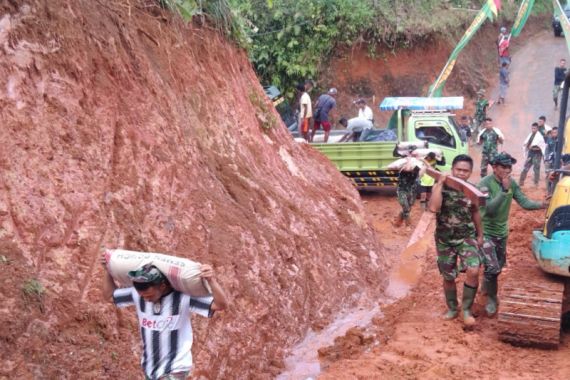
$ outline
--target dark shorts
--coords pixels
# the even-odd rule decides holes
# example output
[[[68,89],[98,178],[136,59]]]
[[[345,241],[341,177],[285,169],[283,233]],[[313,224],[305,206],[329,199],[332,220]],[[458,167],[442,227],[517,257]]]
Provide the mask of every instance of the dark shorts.
[[[420,193],[426,193],[431,194],[432,192],[432,187],[434,186],[420,186]]]
[[[315,120],[314,125],[314,129],[317,130],[322,126],[322,127],[325,132],[329,132],[331,129],[331,125],[329,121],[319,121]]]

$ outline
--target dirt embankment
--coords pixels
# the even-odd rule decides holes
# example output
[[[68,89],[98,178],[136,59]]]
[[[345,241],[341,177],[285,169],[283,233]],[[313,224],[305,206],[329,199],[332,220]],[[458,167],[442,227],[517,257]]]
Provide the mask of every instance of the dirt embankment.
[[[194,359],[198,378],[269,378],[281,370],[283,350],[297,341],[311,324],[326,322],[332,314],[368,295],[375,296],[382,292],[384,261],[375,232],[366,224],[358,194],[326,159],[304,144],[294,144],[268,103],[245,54],[205,25],[184,25],[148,1],[9,1],[0,4],[0,142],[0,239],[1,297],[0,322],[0,345],[2,378],[72,379],[140,378],[138,326],[133,311],[119,311],[101,300],[99,254],[101,247],[121,247],[134,250],[168,252],[213,264],[233,301],[230,309],[211,320],[195,319]]]
[[[434,82],[442,69],[455,45],[456,40],[446,36],[436,36],[425,42],[416,44],[412,47],[395,50],[380,47],[371,55],[366,45],[362,44],[346,49],[339,49],[337,53],[326,66],[325,71],[319,85],[323,88],[336,87],[339,91],[337,101],[339,114],[349,118],[357,115],[357,108],[351,102],[360,97],[366,98],[375,115],[376,127],[383,127],[391,116],[391,112],[380,112],[378,105],[387,96],[426,96],[430,85]],[[445,86],[444,95],[465,97],[464,110],[460,114],[472,115],[474,110],[474,99],[479,88],[487,88],[498,81],[497,54],[494,45],[498,34],[499,24],[485,23],[460,54],[455,67]],[[513,40],[511,46],[511,53],[516,52],[521,45],[538,31],[543,30],[549,21],[548,14],[538,17],[531,17],[521,35]]]

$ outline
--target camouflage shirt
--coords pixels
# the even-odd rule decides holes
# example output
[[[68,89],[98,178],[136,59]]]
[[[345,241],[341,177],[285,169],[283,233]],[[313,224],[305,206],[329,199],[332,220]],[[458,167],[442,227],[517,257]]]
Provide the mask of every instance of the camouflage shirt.
[[[476,110],[474,118],[479,122],[483,122],[485,120],[486,116],[486,111],[489,104],[489,103],[486,99],[482,98],[476,102],[475,107],[476,105]]]
[[[499,135],[492,129],[485,129],[481,135],[480,140],[482,143],[482,154],[493,154],[497,152],[497,150]]]
[[[414,171],[410,172],[404,171],[400,171],[398,181],[398,189],[401,191],[414,191],[417,185],[417,181],[419,174],[419,168],[415,168]]]
[[[437,225],[435,235],[436,240],[445,244],[452,245],[458,245],[464,242],[465,238],[476,238],[476,231],[472,216],[471,210],[473,206],[472,202],[461,192],[452,189],[444,185],[442,192],[442,203],[440,211],[436,215]]]

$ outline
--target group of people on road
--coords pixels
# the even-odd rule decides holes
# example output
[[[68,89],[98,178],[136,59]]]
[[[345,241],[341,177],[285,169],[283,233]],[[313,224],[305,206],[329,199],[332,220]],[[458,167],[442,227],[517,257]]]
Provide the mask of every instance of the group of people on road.
[[[301,136],[308,142],[312,143],[318,130],[322,129],[324,133],[324,137],[323,142],[328,142],[334,119],[335,119],[336,99],[338,92],[336,88],[331,88],[325,93],[320,95],[314,105],[311,100],[310,92],[313,88],[313,83],[310,79],[301,84],[297,85],[297,90],[299,98],[299,116],[298,123]],[[356,142],[364,130],[373,128],[374,115],[372,110],[367,104],[365,98],[360,98],[353,102],[358,107],[358,115],[352,119],[341,118],[337,121],[340,125],[347,129],[349,133],[344,136],[341,141],[345,141],[352,138]]]
[[[498,278],[507,261],[508,217],[513,198],[522,208],[529,210],[544,209],[547,203],[529,200],[511,175],[513,166],[517,161],[509,153],[503,152],[493,156],[490,161],[494,173],[484,176],[477,186],[489,196],[484,207],[478,207],[462,192],[448,187],[445,183],[448,174],[442,174],[432,190],[432,195],[428,209],[436,214],[437,224],[435,235],[438,267],[443,279],[443,288],[447,310],[443,317],[447,320],[456,318],[459,314],[456,284],[456,279],[461,271],[466,273],[462,298],[462,316],[464,324],[470,326],[476,323],[471,309],[477,293],[480,267],[484,268],[484,279],[483,288],[487,295],[486,311],[488,316],[496,315],[498,302]],[[473,172],[474,162],[469,155],[458,155],[453,161],[450,174],[467,182]]]

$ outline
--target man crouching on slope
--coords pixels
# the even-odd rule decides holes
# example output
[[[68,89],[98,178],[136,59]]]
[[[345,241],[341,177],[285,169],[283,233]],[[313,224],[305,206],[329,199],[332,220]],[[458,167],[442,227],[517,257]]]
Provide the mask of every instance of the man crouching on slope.
[[[205,317],[212,317],[215,311],[219,311],[225,309],[227,305],[226,295],[214,277],[214,271],[210,265],[202,265],[200,277],[207,280],[212,290],[212,296],[200,297],[195,297],[185,294],[173,289],[168,280],[155,266],[148,264],[138,270],[127,273],[133,283],[133,287],[117,289],[114,280],[107,271],[103,283],[103,296],[107,299],[111,299],[118,307],[135,306],[139,321],[142,344],[142,354],[141,364],[147,380],[183,380],[187,378],[192,367],[192,357],[191,350],[193,338],[190,313],[196,313]],[[106,260],[103,255],[102,263],[106,269]]]
[[[476,324],[471,309],[477,292],[480,261],[479,248],[483,243],[483,233],[479,208],[461,192],[450,188],[445,185],[445,180],[449,174],[442,174],[432,190],[432,196],[429,203],[429,210],[436,213],[436,228],[435,235],[438,267],[443,279],[443,287],[448,310],[444,316],[445,321],[456,318],[458,314],[457,290],[455,281],[459,271],[466,269],[466,278],[464,285],[462,301],[463,320],[466,327]],[[457,155],[452,163],[451,175],[467,182],[473,171],[473,159],[467,155]]]

